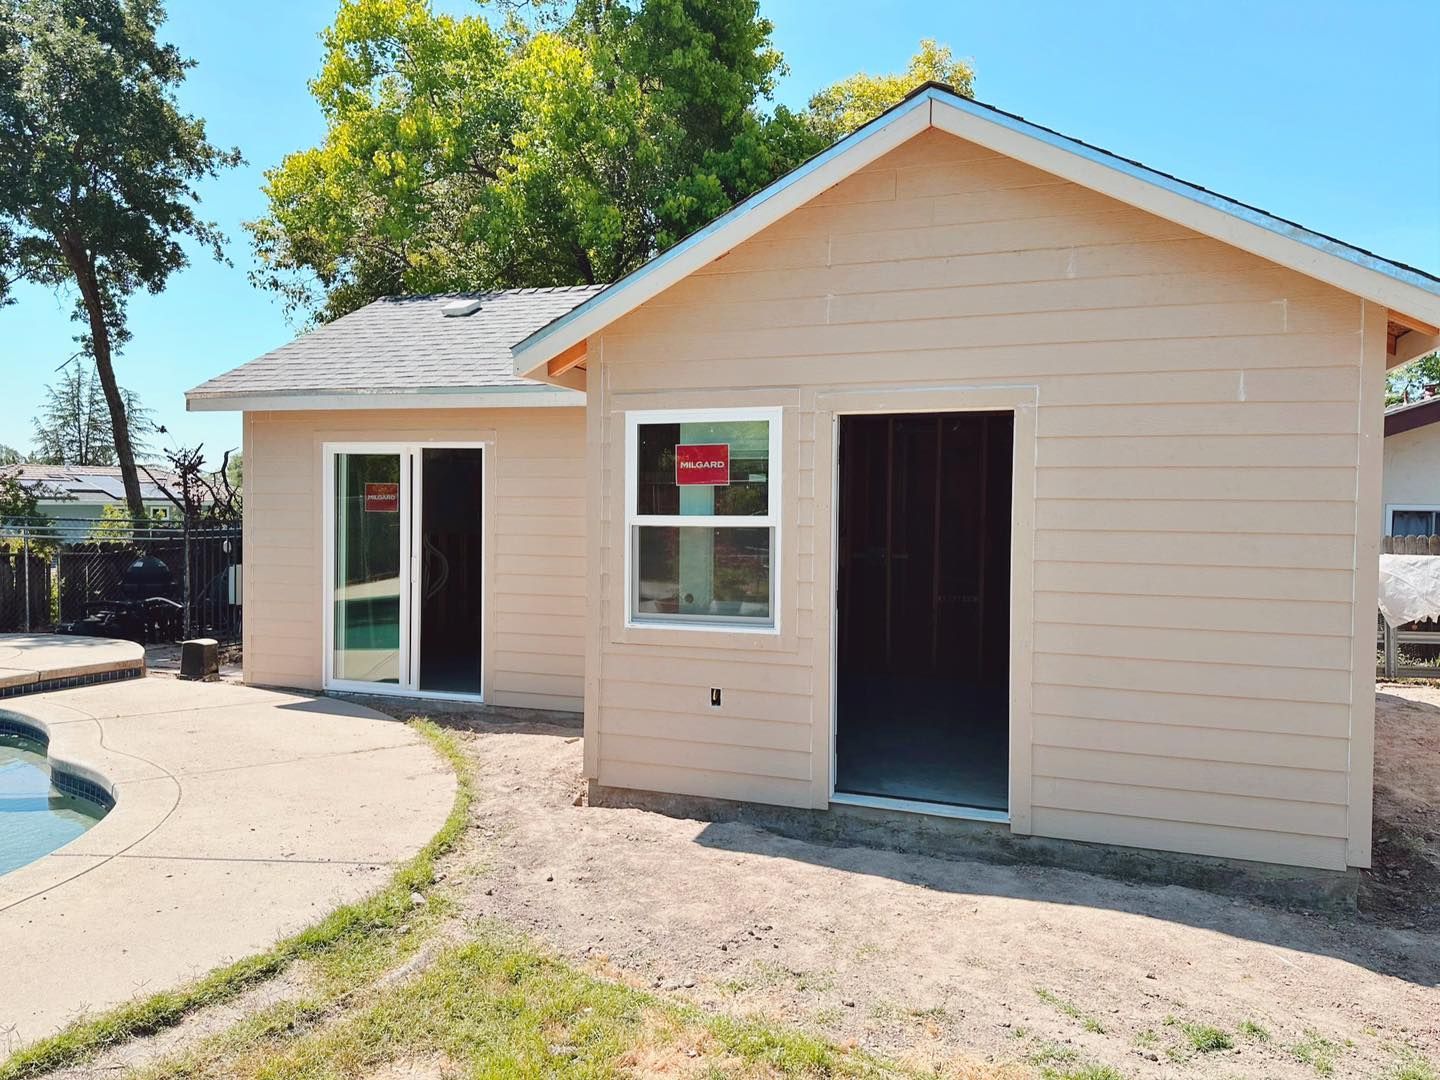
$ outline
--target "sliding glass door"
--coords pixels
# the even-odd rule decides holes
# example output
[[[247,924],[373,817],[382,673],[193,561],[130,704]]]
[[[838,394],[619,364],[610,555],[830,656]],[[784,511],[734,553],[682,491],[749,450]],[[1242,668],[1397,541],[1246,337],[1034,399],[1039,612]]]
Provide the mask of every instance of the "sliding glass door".
[[[332,590],[333,643],[332,674],[334,681],[402,685],[406,682],[409,619],[404,616],[405,580],[409,558],[407,521],[409,488],[405,457],[398,453],[360,453],[337,453],[334,457],[334,552]]]
[[[381,446],[327,447],[327,688],[376,693],[422,693],[480,698],[483,690],[483,450],[479,447]]]

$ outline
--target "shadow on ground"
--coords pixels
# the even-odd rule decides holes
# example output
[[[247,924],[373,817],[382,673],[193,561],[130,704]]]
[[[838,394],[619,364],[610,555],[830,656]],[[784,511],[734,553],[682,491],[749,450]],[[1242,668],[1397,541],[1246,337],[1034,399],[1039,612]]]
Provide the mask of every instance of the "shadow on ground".
[[[920,846],[866,844],[774,827],[762,820],[766,808],[679,797],[661,797],[640,809],[678,822],[700,822],[698,829],[686,831],[690,843],[708,849],[805,864],[840,873],[839,889],[864,894],[863,877],[880,877],[954,897],[989,896],[1031,903],[1108,911],[1187,926],[1304,954],[1328,957],[1423,987],[1440,987],[1440,942],[1408,913],[1427,900],[1398,877],[1383,912],[1288,910],[1227,891],[1137,880],[1118,874],[1103,875],[1015,858],[1000,860],[977,853]],[[543,736],[573,744],[583,732],[579,715],[447,704],[434,701],[364,698],[365,703],[399,717],[423,715],[443,725],[483,736]],[[552,765],[546,791],[516,787],[510,799],[570,801],[580,781],[572,771],[561,774]],[[588,816],[632,813],[636,810],[585,805],[580,812]],[[1424,720],[1440,733],[1440,707],[1423,705]],[[1392,712],[1415,702],[1385,697],[1381,709]],[[588,817],[597,832],[621,827]],[[675,852],[676,873],[683,873],[684,850]],[[1412,874],[1410,879],[1420,886],[1429,879]],[[1431,758],[1431,767],[1440,772],[1440,759]]]

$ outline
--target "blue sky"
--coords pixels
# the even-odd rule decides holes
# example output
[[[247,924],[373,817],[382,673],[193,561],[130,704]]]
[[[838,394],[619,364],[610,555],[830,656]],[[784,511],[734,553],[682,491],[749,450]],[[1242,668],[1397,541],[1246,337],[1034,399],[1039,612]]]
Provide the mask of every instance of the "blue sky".
[[[866,0],[761,0],[790,68],[777,99],[798,106],[815,89],[861,69],[879,72],[902,68],[921,37],[935,37],[975,62],[977,98],[1423,269],[1440,272],[1440,65],[1415,63],[1405,43],[1440,41],[1440,5],[1432,1],[1216,0],[1203,4],[1063,0],[1004,4],[967,0],[891,3]],[[216,143],[241,146],[249,164],[203,187],[203,213],[228,232],[231,267],[198,259],[158,297],[138,296],[131,306],[132,341],[118,361],[122,383],[136,390],[180,441],[218,452],[239,442],[238,416],[183,413],[183,390],[293,337],[277,298],[250,287],[248,238],[240,224],[262,213],[261,174],[289,151],[314,144],[324,129],[305,83],[319,68],[319,33],[334,13],[333,0],[248,0],[244,3],[171,0],[166,37],[199,62],[181,93],[184,107],[205,117]],[[70,297],[22,288],[18,304],[0,311],[0,444],[31,445],[31,420],[57,365],[73,352]],[[463,0],[444,0],[447,11],[475,10]]]

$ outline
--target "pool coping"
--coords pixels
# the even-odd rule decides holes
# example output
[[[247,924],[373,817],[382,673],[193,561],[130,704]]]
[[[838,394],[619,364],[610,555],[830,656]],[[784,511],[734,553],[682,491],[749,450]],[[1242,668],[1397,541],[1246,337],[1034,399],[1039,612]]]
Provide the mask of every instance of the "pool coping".
[[[0,707],[0,735],[11,735],[37,743],[43,747],[50,771],[50,782],[64,794],[93,803],[102,809],[96,824],[116,806],[116,798],[113,785],[99,772],[81,763],[70,761],[53,753],[49,728],[39,720],[25,718],[19,714]]]
[[[122,639],[52,634],[0,634],[0,701],[22,696],[141,677],[146,673],[144,646]]]
[[[77,868],[74,857],[65,853],[82,839],[99,840],[117,848],[128,848],[156,830],[174,807],[174,795],[178,795],[178,782],[171,785],[129,784],[125,782],[156,780],[168,775],[162,767],[132,755],[106,748],[103,729],[87,715],[38,695],[21,701],[0,701],[0,729],[17,728],[44,743],[53,776],[71,777],[102,792],[108,804],[106,811],[90,828],[66,844],[0,876],[0,912],[38,894],[62,886],[74,876]],[[128,789],[123,799],[119,790],[123,785]]]
[[[0,726],[43,735],[52,767],[95,785],[115,800],[113,809],[72,842],[0,876],[0,945],[13,979],[0,980],[0,1030],[12,1028],[12,1049],[59,1029],[66,1021],[130,1000],[143,985],[148,993],[182,984],[206,970],[257,951],[384,885],[392,871],[433,836],[454,803],[455,773],[412,728],[363,706],[307,694],[266,691],[229,684],[136,679],[0,703]],[[63,974],[79,966],[92,973],[81,988]],[[312,812],[318,798],[327,811]]]

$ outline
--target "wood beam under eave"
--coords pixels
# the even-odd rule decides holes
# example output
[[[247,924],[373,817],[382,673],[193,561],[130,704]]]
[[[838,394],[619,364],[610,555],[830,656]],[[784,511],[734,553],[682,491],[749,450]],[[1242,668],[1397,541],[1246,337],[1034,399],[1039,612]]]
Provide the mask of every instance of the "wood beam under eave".
[[[547,366],[547,376],[555,378],[583,365],[586,359],[587,351],[587,341],[581,341],[570,347],[548,361]]]
[[[1440,335],[1426,335],[1414,330],[1406,331],[1392,323],[1388,328],[1387,345],[1393,340],[1393,346],[1386,358],[1386,370],[1392,369],[1417,358],[1440,350]]]
[[[1386,313],[1389,323],[1409,331],[1413,331],[1429,337],[1440,335],[1440,328],[1392,309]]]

